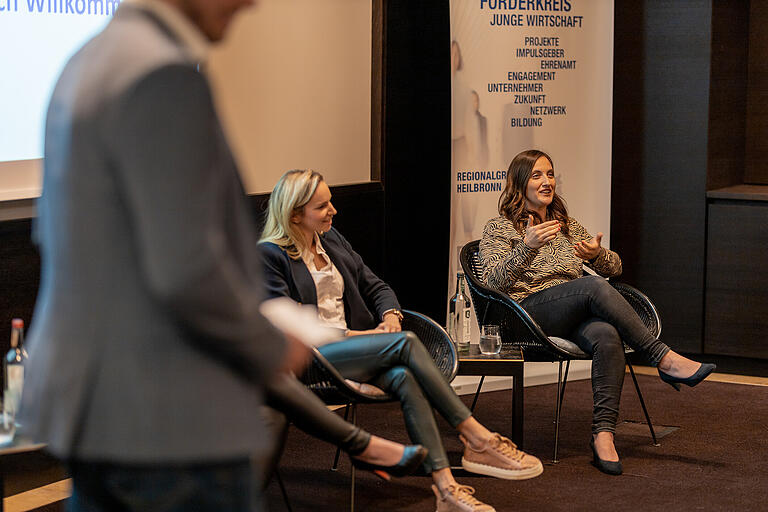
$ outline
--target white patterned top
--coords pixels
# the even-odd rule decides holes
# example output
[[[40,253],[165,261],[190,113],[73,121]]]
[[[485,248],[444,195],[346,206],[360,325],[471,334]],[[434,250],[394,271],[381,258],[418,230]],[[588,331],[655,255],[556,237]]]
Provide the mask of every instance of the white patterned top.
[[[593,238],[579,222],[569,217],[569,238],[560,231],[554,240],[547,243],[539,249],[532,249],[523,242],[523,234],[515,228],[513,222],[503,217],[497,217],[486,222],[479,246],[479,256],[482,263],[482,279],[490,287],[505,293],[518,302],[538,291],[579,278],[583,275],[582,266],[585,264],[601,276],[612,277],[620,275],[622,271],[622,265],[618,254],[602,247],[600,253],[594,261],[586,262],[574,254],[573,244]]]

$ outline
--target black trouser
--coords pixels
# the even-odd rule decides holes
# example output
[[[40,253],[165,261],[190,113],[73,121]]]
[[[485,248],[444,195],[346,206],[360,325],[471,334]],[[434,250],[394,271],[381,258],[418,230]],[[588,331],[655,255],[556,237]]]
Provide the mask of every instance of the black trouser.
[[[183,512],[192,510],[204,512],[219,512],[224,510],[235,512],[253,512],[261,510],[258,488],[249,459],[231,461],[203,464],[166,464],[138,465],[83,461],[70,461],[69,470],[72,477],[72,495],[67,504],[67,510],[71,512],[143,512],[148,511]]]
[[[471,412],[461,401],[436,367],[430,355],[419,339],[411,332],[395,333],[357,336],[321,347],[320,351],[338,370],[345,377],[356,381],[370,383],[397,397],[401,403],[407,430],[412,441],[426,447],[429,452],[423,465],[428,474],[450,466],[441,441],[433,411],[433,407],[454,427],[471,416]]]
[[[592,383],[594,403],[592,433],[604,431],[614,432],[618,416],[620,396],[625,372],[624,342],[647,359],[655,367],[669,350],[668,346],[653,337],[629,303],[603,277],[587,276],[537,292],[524,299],[521,304],[547,335],[569,339],[593,357],[592,370]]]
[[[370,440],[370,434],[362,430],[358,427],[344,420],[335,413],[330,411],[322,401],[293,376],[288,374],[282,374],[275,377],[266,388],[266,401],[269,406],[283,413],[294,425],[311,435],[339,447],[351,455],[358,455],[364,451]]]

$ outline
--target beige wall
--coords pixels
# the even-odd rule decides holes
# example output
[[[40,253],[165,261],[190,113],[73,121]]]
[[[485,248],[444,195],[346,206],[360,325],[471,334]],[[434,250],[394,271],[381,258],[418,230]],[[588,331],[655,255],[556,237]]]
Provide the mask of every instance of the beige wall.
[[[258,7],[240,16],[224,44],[213,51],[208,68],[215,90],[218,107],[240,166],[248,193],[269,192],[281,174],[288,169],[310,167],[323,173],[330,185],[370,181],[371,41],[371,2],[367,0],[261,0]]]
[[[287,169],[311,167],[322,172],[331,185],[370,181],[371,19],[371,0],[260,0],[259,6],[239,15],[225,42],[213,50],[208,69],[215,91],[218,107],[241,168],[247,191],[253,193],[269,192],[282,173]],[[33,199],[40,195],[41,160],[0,163],[0,219],[34,216]]]

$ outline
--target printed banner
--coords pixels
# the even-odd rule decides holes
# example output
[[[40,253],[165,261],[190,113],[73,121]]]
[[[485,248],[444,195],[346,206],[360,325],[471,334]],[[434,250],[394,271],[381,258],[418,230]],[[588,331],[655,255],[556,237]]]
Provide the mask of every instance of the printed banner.
[[[488,220],[499,215],[497,208],[509,164],[515,155],[527,149],[541,149],[553,158],[557,192],[566,200],[570,215],[579,220],[591,233],[604,232],[603,245],[609,246],[613,46],[613,0],[451,0],[452,130],[452,180],[449,292],[453,295],[459,269],[458,252],[466,242],[481,238],[483,227]],[[478,338],[477,323],[472,320],[473,344]]]

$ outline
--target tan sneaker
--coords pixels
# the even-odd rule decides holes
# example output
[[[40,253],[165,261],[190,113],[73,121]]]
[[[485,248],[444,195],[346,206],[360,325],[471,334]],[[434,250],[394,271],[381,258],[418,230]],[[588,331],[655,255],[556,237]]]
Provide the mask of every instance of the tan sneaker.
[[[362,383],[348,379],[344,381],[358,392],[367,395],[375,397],[385,396],[388,394],[381,389],[377,387],[367,383]]]
[[[496,512],[495,508],[479,501],[473,495],[475,491],[473,487],[457,484],[451,484],[443,495],[436,485],[432,485],[432,489],[436,496],[436,512]]]
[[[520,450],[512,441],[495,432],[492,437],[479,449],[472,447],[466,439],[460,435],[460,439],[465,444],[465,450],[462,459],[462,465],[465,470],[475,473],[482,474],[504,479],[521,480],[532,478],[540,475],[543,471],[543,465],[539,459]]]

